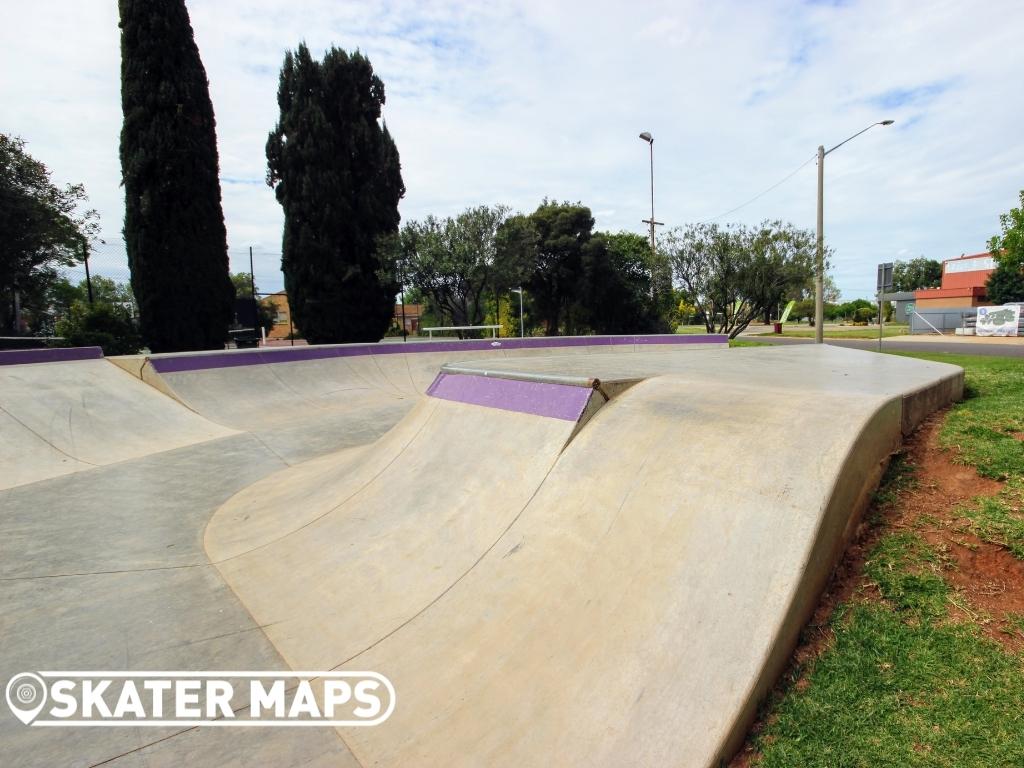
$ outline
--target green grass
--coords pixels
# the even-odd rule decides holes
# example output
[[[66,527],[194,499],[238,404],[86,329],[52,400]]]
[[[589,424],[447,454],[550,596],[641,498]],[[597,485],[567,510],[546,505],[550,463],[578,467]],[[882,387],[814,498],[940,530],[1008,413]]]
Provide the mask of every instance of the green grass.
[[[866,593],[837,608],[832,620],[835,642],[807,669],[801,685],[784,690],[764,716],[766,726],[754,739],[765,768],[873,768],[880,766],[963,768],[1024,765],[1024,660],[983,635],[979,626],[948,606],[963,597],[953,592],[943,574],[951,564],[914,532],[888,529],[868,556],[863,575],[878,588],[878,600]],[[999,543],[1024,559],[1024,444],[1011,433],[1024,430],[1024,360],[913,352],[909,356],[953,363],[965,367],[967,400],[951,409],[940,432],[941,445],[958,449],[958,459],[990,478],[1008,479],[997,496],[979,498],[960,511],[980,538]],[[896,457],[875,497],[876,505],[897,503],[900,490],[914,488],[913,468]],[[1008,616],[1008,631],[1024,634],[1024,616]]]
[[[870,555],[865,564],[865,575],[878,586],[881,596],[895,609],[920,618],[937,618],[946,614],[950,587],[941,575],[943,564],[937,553],[915,534],[908,532],[900,532],[884,537]]]
[[[736,338],[729,340],[729,348],[756,347],[762,347],[766,346],[763,342],[752,341]]]
[[[825,338],[868,339],[878,339],[878,328],[859,327],[861,328],[844,328],[838,329],[826,328],[823,334]],[[812,338],[816,335],[814,328],[801,327],[793,328],[784,326],[782,336],[801,338]],[[908,325],[886,325],[883,329],[883,337],[899,336],[908,334]],[[779,336],[770,332],[755,335],[762,336]]]
[[[1020,659],[1005,652],[972,625],[906,621],[901,613],[881,604],[857,604],[836,621],[836,644],[817,661],[804,691],[793,690],[778,704],[775,721],[759,736],[765,768],[866,768],[901,767],[986,768],[1024,765],[1024,672]]]
[[[873,507],[895,503],[897,499],[899,492],[916,487],[917,482],[912,465],[907,462],[905,454],[901,452],[894,455],[887,466],[885,473],[873,498]]]
[[[682,325],[676,327],[675,334],[707,334],[708,332],[704,325]]]
[[[970,519],[973,532],[981,539],[1005,547],[1017,558],[1024,560],[1024,491],[1024,481],[1015,476],[996,497],[981,497],[960,510],[961,514]]]
[[[1002,480],[1013,476],[1024,477],[1024,442],[1013,434],[1024,432],[1024,359],[935,353],[895,353],[906,356],[960,365],[965,369],[965,400],[953,407],[940,433],[940,442],[944,447],[957,449],[961,463],[975,467],[981,476]]]

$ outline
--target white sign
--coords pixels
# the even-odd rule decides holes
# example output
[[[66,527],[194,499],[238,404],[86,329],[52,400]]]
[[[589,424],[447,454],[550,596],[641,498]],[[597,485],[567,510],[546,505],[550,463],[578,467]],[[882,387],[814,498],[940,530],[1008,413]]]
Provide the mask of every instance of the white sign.
[[[979,307],[976,322],[976,335],[981,336],[1018,336],[1021,305],[1005,305],[993,307]]]
[[[945,262],[945,274],[989,270],[995,269],[996,265],[994,257],[989,256],[985,257],[971,258],[953,260]]]

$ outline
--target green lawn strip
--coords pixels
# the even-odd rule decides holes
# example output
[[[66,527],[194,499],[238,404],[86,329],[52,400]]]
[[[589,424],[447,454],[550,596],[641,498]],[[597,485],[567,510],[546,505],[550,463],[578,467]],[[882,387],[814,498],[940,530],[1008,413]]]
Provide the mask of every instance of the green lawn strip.
[[[1000,493],[993,497],[978,497],[972,504],[962,507],[958,512],[971,521],[971,529],[982,540],[1005,547],[1017,558],[1024,560],[1024,479],[1018,476],[1011,479]]]
[[[945,616],[948,610],[949,586],[940,573],[944,564],[938,554],[913,532],[898,532],[882,538],[865,563],[865,575],[876,584],[882,597],[898,611],[903,611],[919,619],[934,619]]]
[[[760,347],[769,346],[762,342],[752,341],[736,338],[729,340],[729,348],[746,347]]]
[[[805,688],[791,691],[779,703],[773,720],[756,740],[763,759],[757,764],[770,768],[878,768],[884,766],[947,766],[954,768],[1024,765],[1024,669],[1019,658],[1005,652],[972,625],[905,621],[905,615],[885,605],[856,604],[837,622],[835,644],[815,664]]]
[[[1004,546],[1018,558],[1024,559],[1024,442],[1020,436],[1024,429],[1024,359],[916,353],[912,356],[960,365],[965,369],[965,400],[952,408],[940,433],[940,445],[957,450],[956,460],[974,467],[984,477],[1007,481],[1004,489],[996,496],[979,498],[959,511],[970,520],[973,532],[983,540]]]
[[[675,332],[677,334],[707,334],[709,333],[704,325],[686,325],[684,326],[677,326]]]
[[[807,667],[802,683],[781,693],[764,717],[765,725],[754,741],[761,758],[755,764],[773,768],[920,766],[962,767],[1024,766],[1024,660],[983,635],[976,623],[950,619],[949,605],[959,599],[942,575],[949,564],[916,533],[900,530],[885,531],[865,561],[864,576],[878,587],[880,602],[860,596],[837,608],[832,619],[834,643]],[[912,356],[964,366],[968,398],[951,410],[939,435],[942,445],[958,449],[958,459],[989,477],[1009,479],[996,497],[981,498],[961,511],[981,538],[1001,543],[1019,556],[1024,555],[1024,457],[1020,441],[1010,433],[1024,430],[1024,361],[937,353],[908,353]],[[896,457],[875,497],[875,509],[895,502],[900,489],[914,487],[912,468]],[[1008,631],[1024,634],[1024,616],[1008,616]]]
[[[958,461],[976,468],[979,474],[985,477],[1001,480],[1013,477],[1024,477],[1024,442],[1014,434],[1024,432],[1024,359],[947,354],[893,353],[911,357],[951,363],[965,368],[965,400],[952,408],[940,433],[940,444],[944,447],[957,449]]]

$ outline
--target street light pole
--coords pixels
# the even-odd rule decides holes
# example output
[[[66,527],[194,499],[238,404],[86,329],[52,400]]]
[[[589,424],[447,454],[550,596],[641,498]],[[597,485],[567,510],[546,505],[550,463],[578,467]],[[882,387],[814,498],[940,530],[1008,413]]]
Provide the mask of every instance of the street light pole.
[[[817,157],[818,168],[817,203],[817,220],[815,273],[815,343],[819,344],[823,343],[824,304],[823,298],[824,282],[823,210],[824,164],[824,157],[848,142],[876,126],[888,126],[893,124],[894,120],[888,119],[870,125],[826,151],[823,145],[819,145]]]
[[[823,233],[823,199],[824,165],[825,150],[823,145],[819,145],[817,159],[817,203],[816,236],[815,285],[815,343],[823,344],[823,324],[824,304],[823,300],[824,278]]]
[[[652,254],[656,252],[655,226],[664,224],[661,222],[656,222],[654,215],[654,189],[653,166],[653,137],[651,133],[645,131],[638,135],[640,138],[649,144],[650,154],[650,179],[651,201],[651,214],[649,220],[642,220],[643,223],[649,224],[650,234],[650,243]]]

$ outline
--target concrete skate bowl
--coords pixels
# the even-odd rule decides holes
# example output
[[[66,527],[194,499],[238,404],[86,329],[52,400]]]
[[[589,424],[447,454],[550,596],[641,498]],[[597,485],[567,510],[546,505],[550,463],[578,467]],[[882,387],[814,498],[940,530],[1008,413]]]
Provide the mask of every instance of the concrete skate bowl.
[[[216,511],[205,531],[206,555],[292,669],[372,669],[389,677],[399,702],[388,722],[373,728],[339,730],[339,737],[361,766],[535,766],[718,765],[738,748],[759,702],[774,683],[891,454],[927,414],[961,397],[964,373],[953,366],[825,346],[695,351],[690,355],[608,354],[460,360],[448,364],[395,427],[374,444],[328,454],[277,473],[246,488]]]
[[[123,368],[218,425],[254,434],[290,465],[339,448],[366,444],[380,437],[407,413],[433,380],[441,366],[454,360],[502,360],[509,356],[563,357],[610,353],[629,358],[642,351],[643,356],[680,353],[710,347],[724,347],[727,337],[719,335],[629,336],[571,337],[307,346],[199,354],[135,356],[111,359]]]
[[[0,490],[248,432],[284,461],[293,464],[335,449],[371,443],[398,422],[427,387],[441,365],[453,359],[501,359],[514,349],[520,354],[590,354],[596,349],[626,354],[642,349],[671,353],[725,344],[724,336],[604,337],[502,340],[495,347],[488,341],[326,346],[187,355],[131,356],[104,359],[100,348],[33,350],[0,353],[0,461],[5,470],[0,476]]]
[[[194,413],[104,360],[100,348],[82,348],[71,350],[33,350],[0,353],[0,467],[0,489],[9,488],[223,437],[236,433]]]

